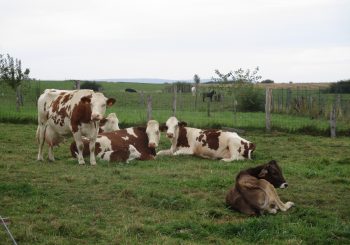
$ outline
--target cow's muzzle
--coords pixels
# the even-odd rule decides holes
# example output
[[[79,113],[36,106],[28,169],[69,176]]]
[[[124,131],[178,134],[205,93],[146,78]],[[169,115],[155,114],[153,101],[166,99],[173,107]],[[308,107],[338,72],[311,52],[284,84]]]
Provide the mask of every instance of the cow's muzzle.
[[[288,187],[288,183],[286,181],[284,184],[283,182],[280,186],[281,189],[287,188]]]
[[[99,114],[92,114],[91,116],[91,120],[94,121],[98,121],[102,119],[103,117]]]
[[[155,149],[157,147],[156,143],[152,142],[150,142],[149,144],[148,142],[148,147],[151,148]]]

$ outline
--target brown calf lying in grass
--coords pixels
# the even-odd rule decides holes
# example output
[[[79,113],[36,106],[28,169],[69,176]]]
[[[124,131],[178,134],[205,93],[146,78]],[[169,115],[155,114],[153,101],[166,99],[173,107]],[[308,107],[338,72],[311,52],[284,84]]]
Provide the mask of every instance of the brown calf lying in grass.
[[[256,167],[243,170],[237,175],[235,186],[228,193],[226,197],[226,202],[229,207],[243,213],[250,215],[258,215],[262,214],[266,211],[273,214],[277,213],[277,210],[286,211],[295,204],[292,202],[283,203],[280,199],[275,188],[286,188],[288,185],[283,176],[281,170],[276,161],[273,160],[268,163]]]

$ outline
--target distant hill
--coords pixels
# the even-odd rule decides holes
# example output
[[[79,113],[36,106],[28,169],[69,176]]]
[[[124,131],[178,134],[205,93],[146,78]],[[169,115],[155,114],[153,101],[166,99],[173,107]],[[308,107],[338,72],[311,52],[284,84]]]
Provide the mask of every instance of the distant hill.
[[[192,83],[193,81],[192,79],[182,80],[167,79],[151,78],[120,78],[116,79],[97,79],[93,81],[98,81],[117,82],[121,82],[140,83],[158,83],[156,84],[162,83],[166,83],[181,82],[185,82]],[[210,80],[211,79],[204,79],[200,81],[202,82],[206,82]]]

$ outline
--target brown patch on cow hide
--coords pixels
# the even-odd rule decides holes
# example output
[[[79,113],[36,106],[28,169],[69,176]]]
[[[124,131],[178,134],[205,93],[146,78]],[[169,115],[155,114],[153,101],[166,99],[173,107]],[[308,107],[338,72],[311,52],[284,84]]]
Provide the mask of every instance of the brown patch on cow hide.
[[[83,157],[88,156],[90,155],[89,140],[88,141],[85,137],[83,140],[82,138],[83,144]],[[78,153],[78,151],[77,146],[75,141],[71,143],[70,149],[72,157],[76,158],[77,157],[76,153]],[[101,146],[99,142],[96,142],[95,147],[95,155],[99,154],[102,151]]]
[[[77,132],[78,130],[78,126],[82,124],[80,123],[89,123],[91,120],[91,113],[92,113],[90,104],[89,103],[85,103],[81,101],[73,108],[71,119],[71,124],[73,133]]]
[[[156,154],[155,149],[149,148],[148,145],[148,141],[149,143],[148,137],[143,127],[134,127],[133,130],[135,135],[131,134],[128,134],[126,129],[122,129],[117,131],[104,133],[101,133],[101,135],[106,136],[111,142],[112,149],[113,151],[117,151],[123,148],[127,147],[127,149],[129,149],[129,145],[133,145],[141,154],[139,160],[148,160],[153,159]],[[137,137],[134,136],[136,135]]]
[[[219,147],[219,137],[221,133],[221,131],[213,129],[208,129],[210,130],[206,130],[200,131],[200,133],[199,137],[196,138],[197,141],[202,142],[202,146],[204,146],[208,145],[208,149],[209,148],[213,150],[217,150]],[[206,136],[205,138],[204,140],[204,136]]]
[[[61,102],[62,105],[64,105],[69,101],[70,101],[73,96],[73,95],[71,92],[70,94],[66,94],[63,98]]]
[[[124,149],[120,149],[116,151],[113,151],[110,156],[110,162],[126,162],[128,159],[130,154],[129,149],[125,148]]]
[[[185,127],[179,127],[179,135],[177,141],[177,147],[190,147],[188,142],[187,135],[187,131]]]

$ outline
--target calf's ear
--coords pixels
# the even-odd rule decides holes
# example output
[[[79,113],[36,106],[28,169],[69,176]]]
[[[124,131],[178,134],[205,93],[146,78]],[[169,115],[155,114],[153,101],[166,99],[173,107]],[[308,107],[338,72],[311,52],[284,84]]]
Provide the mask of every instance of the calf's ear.
[[[161,124],[159,127],[159,130],[162,132],[166,131],[168,128],[165,124]]]
[[[91,103],[91,99],[87,96],[85,96],[81,98],[81,102],[87,104]]]
[[[258,175],[258,177],[262,178],[265,177],[268,172],[268,170],[264,168],[263,168]]]
[[[271,160],[268,164],[273,165],[277,165],[277,162],[275,160]]]
[[[178,121],[178,126],[182,127],[186,127],[187,125],[187,123],[183,121],[179,122]]]
[[[107,103],[106,101],[107,105],[107,106],[111,106],[117,101],[113,98],[111,98],[107,99]]]

